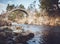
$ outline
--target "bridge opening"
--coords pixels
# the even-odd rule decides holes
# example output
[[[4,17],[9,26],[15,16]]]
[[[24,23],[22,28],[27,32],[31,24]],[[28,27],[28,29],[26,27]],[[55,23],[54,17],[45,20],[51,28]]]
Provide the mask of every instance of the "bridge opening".
[[[26,11],[22,9],[14,9],[10,11],[8,16],[8,20],[15,20],[16,18],[19,19],[26,17],[28,17],[28,15],[27,11]]]

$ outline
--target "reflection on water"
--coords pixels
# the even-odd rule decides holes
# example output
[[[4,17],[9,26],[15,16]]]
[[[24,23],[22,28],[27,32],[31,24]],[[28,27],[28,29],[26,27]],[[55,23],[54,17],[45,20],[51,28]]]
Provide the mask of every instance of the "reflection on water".
[[[50,27],[48,26],[46,26],[34,25],[22,24],[12,24],[12,28],[13,26],[14,28],[18,26],[22,26],[25,31],[29,30],[33,32],[38,32],[36,31],[41,32],[43,31],[41,30],[47,30],[48,29],[49,31]]]
[[[19,31],[20,29],[17,31],[16,28],[18,26],[18,28],[20,27],[21,28],[22,27],[22,29],[24,29],[25,32],[22,33],[23,35],[19,34],[18,35],[16,34],[14,35],[14,34],[8,33],[11,34],[11,35],[8,36],[12,36],[12,38],[10,37],[9,41],[10,40],[11,43],[12,41],[16,43],[12,43],[12,44],[17,44],[18,42],[22,42],[22,44],[60,44],[60,26],[54,26],[54,27],[51,27],[52,26],[28,25],[28,24],[12,24],[11,28],[15,34],[15,32],[21,32]],[[33,34],[28,35],[28,33],[33,33]],[[10,39],[14,39],[11,41]],[[33,35],[33,34],[35,34]],[[31,36],[29,37],[29,36]],[[30,38],[30,37],[32,37]],[[24,40],[23,39],[24,38]],[[28,40],[28,39],[30,39]],[[19,41],[19,40],[21,40]],[[16,41],[18,41],[16,42]],[[23,42],[25,42],[23,43]],[[28,42],[26,43],[26,42]],[[26,35],[25,35],[26,34]],[[24,36],[23,35],[24,35]],[[9,37],[8,38],[9,38]],[[23,37],[23,38],[22,38]],[[26,40],[26,41],[25,41]],[[21,44],[21,43],[20,44]]]
[[[24,31],[30,30],[31,32],[33,32],[35,35],[34,38],[31,39],[31,40],[27,41],[29,44],[44,44],[46,41],[49,42],[47,41],[48,39],[47,38],[48,38],[47,36],[51,37],[50,36],[49,33],[52,35],[53,34],[54,36],[56,36],[53,34],[53,32],[57,33],[55,32],[56,30],[57,32],[60,30],[58,29],[59,27],[57,26],[57,27],[50,27],[50,26],[28,25],[29,24],[25,25],[25,24],[17,24],[17,26],[22,26],[24,28]],[[58,31],[57,30],[58,29]],[[47,37],[45,38],[45,37]],[[51,33],[52,33],[52,34]],[[51,36],[52,37],[52,36]],[[46,40],[47,39],[47,40]],[[49,43],[48,43],[49,44]]]
[[[53,27],[49,26],[45,26],[33,25],[29,25],[21,24],[23,25],[18,24],[18,26],[22,26],[23,27],[25,31],[29,30],[33,32],[35,34],[34,38],[30,39],[32,40],[26,41],[30,44],[60,44],[60,41],[59,43],[60,39],[59,40],[60,36],[59,37],[60,30],[60,26]]]

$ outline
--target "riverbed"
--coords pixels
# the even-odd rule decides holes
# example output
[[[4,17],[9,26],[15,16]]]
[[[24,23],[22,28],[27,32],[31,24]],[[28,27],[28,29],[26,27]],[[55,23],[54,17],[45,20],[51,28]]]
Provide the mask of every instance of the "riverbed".
[[[28,43],[28,44],[60,44],[60,26],[58,25],[57,26],[50,26],[48,25],[47,27],[46,25],[33,25],[33,24],[17,24],[17,23],[12,23],[12,26],[7,26],[10,27],[12,29],[12,35],[11,32],[6,33],[4,30],[3,33],[2,32],[0,32],[1,33],[1,36],[3,35],[6,36],[6,34],[8,34],[8,38],[6,39],[4,38],[5,40],[8,40],[8,42],[11,41],[10,39],[14,40],[12,42],[14,42],[14,43],[11,44],[15,44],[15,42],[17,43],[16,41],[17,41],[16,39],[18,38],[19,39],[19,37],[22,43],[22,44],[27,44]],[[26,36],[29,35],[28,38],[30,36],[29,33],[31,33],[35,35],[31,39],[28,39],[28,41],[26,41],[27,43],[24,43],[22,42],[23,41],[23,39],[21,40],[21,35],[20,34],[23,34],[24,36],[22,37],[23,38],[25,39],[24,37]],[[15,33],[20,33],[18,35],[14,35]],[[13,38],[9,38],[10,37],[12,36]],[[18,27],[18,29],[15,28]],[[2,43],[3,43],[3,40],[2,40]],[[7,28],[5,28],[6,30]],[[21,31],[21,30],[23,30]],[[22,32],[22,31],[24,31]],[[5,33],[3,34],[3,33]],[[18,37],[16,38],[16,37]],[[5,35],[4,34],[5,34]],[[10,34],[10,35],[9,34]],[[20,37],[19,36],[20,36]],[[1,38],[1,37],[0,37]],[[26,39],[27,39],[27,38]],[[9,40],[8,40],[9,39]],[[18,40],[19,41],[19,40]],[[19,44],[20,44],[20,43]]]
[[[52,33],[57,33],[57,34],[60,33],[60,30],[59,29],[60,29],[60,26],[52,27],[52,26],[44,26],[44,25],[28,25],[28,24],[14,24],[11,26],[15,28],[14,26],[20,26],[23,27],[24,31],[26,31],[29,30],[30,32],[34,33],[35,36],[34,36],[34,38],[32,38],[31,40],[27,41],[28,44],[43,44],[43,42],[46,42],[46,41],[44,41],[43,37],[46,35],[47,36],[48,35],[49,36],[49,33],[53,32]],[[53,35],[56,36],[55,34]],[[14,30],[16,32],[16,30]],[[52,42],[54,42],[53,40]],[[43,36],[43,35],[45,35]],[[57,37],[58,38],[58,36]],[[46,39],[48,39],[46,38]],[[52,36],[53,37],[53,36]]]

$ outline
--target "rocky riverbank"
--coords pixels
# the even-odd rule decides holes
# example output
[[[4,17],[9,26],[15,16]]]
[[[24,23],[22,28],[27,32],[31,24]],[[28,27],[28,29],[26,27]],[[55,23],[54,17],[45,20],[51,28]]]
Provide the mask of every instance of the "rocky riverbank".
[[[31,30],[32,32],[27,31],[23,32],[25,31],[18,33],[12,31],[16,29],[13,29],[13,30],[10,28],[0,28],[0,44],[60,44],[60,26],[43,26],[29,25],[21,25],[22,26],[23,26],[25,30],[28,29],[26,30]],[[17,27],[18,30],[21,28]],[[17,32],[18,32],[18,31],[17,30]],[[33,32],[35,33],[32,33]],[[20,26],[20,25],[19,25],[19,26]]]
[[[29,44],[26,42],[34,37],[34,34],[32,33],[26,34],[26,32],[22,33],[17,33],[11,32],[13,31],[7,28],[3,28],[5,29],[0,29],[0,44]]]

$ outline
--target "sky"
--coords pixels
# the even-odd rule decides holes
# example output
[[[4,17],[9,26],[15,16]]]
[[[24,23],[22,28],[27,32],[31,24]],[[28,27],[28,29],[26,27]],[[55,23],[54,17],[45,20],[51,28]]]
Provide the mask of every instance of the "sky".
[[[14,4],[16,6],[22,4],[26,7],[24,8],[28,8],[29,5],[35,1],[36,1],[36,8],[38,8],[39,0],[0,0],[0,15],[3,10],[6,11],[7,4]]]

